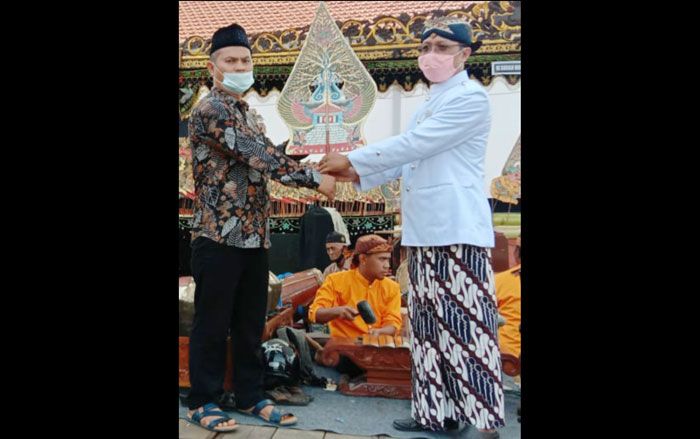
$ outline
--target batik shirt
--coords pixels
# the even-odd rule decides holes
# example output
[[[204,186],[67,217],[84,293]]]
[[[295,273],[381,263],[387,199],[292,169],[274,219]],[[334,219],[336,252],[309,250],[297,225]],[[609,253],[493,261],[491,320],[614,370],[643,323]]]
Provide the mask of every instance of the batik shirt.
[[[189,124],[189,139],[193,157],[193,171],[195,186],[194,220],[192,231],[192,240],[203,236],[225,245],[243,248],[270,248],[268,217],[270,205],[267,181],[271,178],[287,186],[317,188],[320,182],[320,174],[308,167],[299,164],[282,153],[275,146],[264,134],[264,129],[257,116],[247,103],[213,87],[210,94],[204,98],[191,113]]]

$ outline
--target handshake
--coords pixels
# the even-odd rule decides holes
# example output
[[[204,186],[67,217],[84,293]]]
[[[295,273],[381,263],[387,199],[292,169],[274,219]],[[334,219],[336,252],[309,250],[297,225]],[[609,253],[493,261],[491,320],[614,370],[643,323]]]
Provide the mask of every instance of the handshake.
[[[332,152],[325,155],[318,164],[311,165],[322,174],[321,182],[317,190],[332,201],[335,195],[335,185],[336,181],[345,182],[359,182],[359,177],[356,173],[350,161],[346,156],[336,152]]]

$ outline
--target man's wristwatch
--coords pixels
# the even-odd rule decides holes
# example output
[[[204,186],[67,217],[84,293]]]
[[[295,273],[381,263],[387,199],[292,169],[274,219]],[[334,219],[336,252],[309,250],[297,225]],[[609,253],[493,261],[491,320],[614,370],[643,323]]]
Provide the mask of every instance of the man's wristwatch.
[[[311,173],[312,179],[318,185],[320,185],[321,181],[321,174],[318,170],[314,169],[311,169]]]

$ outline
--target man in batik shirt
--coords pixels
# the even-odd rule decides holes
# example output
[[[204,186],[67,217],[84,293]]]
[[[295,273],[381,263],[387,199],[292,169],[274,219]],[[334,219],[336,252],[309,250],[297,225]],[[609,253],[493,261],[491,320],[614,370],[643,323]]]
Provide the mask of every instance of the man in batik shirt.
[[[280,412],[262,393],[263,366],[259,354],[267,301],[269,232],[268,219],[270,204],[267,182],[270,178],[289,186],[314,188],[330,198],[334,195],[334,180],[307,166],[303,166],[281,153],[265,135],[257,117],[242,98],[243,93],[254,84],[252,54],[247,36],[241,26],[234,24],[216,31],[212,38],[211,55],[208,66],[214,85],[210,94],[203,99],[192,112],[189,123],[190,146],[193,152],[193,163],[196,194],[192,235],[192,273],[196,283],[195,312],[189,347],[189,359],[191,390],[188,400],[190,420],[212,431],[231,431],[236,422],[219,410],[216,402],[223,391],[226,351],[226,339],[230,332],[233,350],[233,380],[238,408],[276,425],[291,425],[297,421],[293,414]]]

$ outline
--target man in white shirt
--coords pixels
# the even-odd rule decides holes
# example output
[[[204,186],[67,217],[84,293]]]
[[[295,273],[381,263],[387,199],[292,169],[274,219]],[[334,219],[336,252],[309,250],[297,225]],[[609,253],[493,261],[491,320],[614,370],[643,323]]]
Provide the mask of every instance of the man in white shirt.
[[[474,426],[469,432],[469,437],[494,439],[500,437],[496,429],[504,426],[504,401],[497,327],[497,310],[490,254],[494,241],[491,213],[484,189],[484,163],[491,118],[488,95],[481,85],[469,78],[464,66],[471,53],[481,45],[473,41],[470,25],[451,16],[427,21],[421,38],[419,66],[431,83],[429,95],[415,113],[407,131],[343,155],[331,152],[321,160],[319,170],[345,181],[353,181],[363,191],[401,177],[402,245],[407,246],[409,254],[409,317],[412,329],[412,376],[414,389],[411,407],[411,418],[393,421],[396,429],[409,431],[454,429],[461,422]]]

